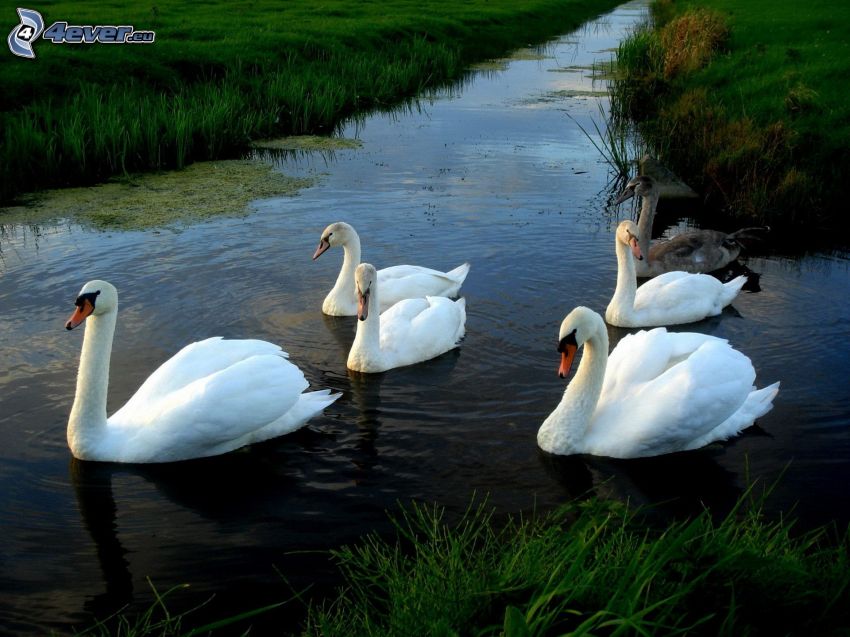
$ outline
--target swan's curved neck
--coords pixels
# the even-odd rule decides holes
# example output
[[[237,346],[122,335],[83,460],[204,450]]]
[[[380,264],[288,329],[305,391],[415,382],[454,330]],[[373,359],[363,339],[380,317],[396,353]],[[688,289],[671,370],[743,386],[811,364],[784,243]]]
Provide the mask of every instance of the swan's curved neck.
[[[538,443],[541,448],[552,453],[563,454],[583,452],[582,442],[587,435],[603,386],[608,354],[608,338],[604,323],[599,319],[597,326],[590,338],[584,343],[582,359],[574,377],[565,390],[559,405],[544,422],[538,433]]]
[[[615,246],[618,265],[616,289],[606,312],[606,317],[611,323],[614,316],[623,317],[632,315],[634,311],[634,304],[637,287],[635,265],[630,246],[616,239]]]
[[[330,295],[337,297],[342,297],[349,301],[356,303],[356,291],[354,277],[356,267],[360,264],[361,256],[361,247],[359,236],[352,232],[348,241],[342,245],[344,254],[343,263],[335,284],[330,293]]]
[[[75,399],[70,413],[67,431],[68,444],[76,457],[83,459],[87,457],[86,449],[90,448],[92,440],[107,423],[106,411],[110,358],[117,315],[117,308],[104,314],[87,318],[77,379]]]
[[[638,227],[638,240],[639,246],[644,257],[644,260],[648,258],[651,241],[652,228],[658,200],[657,195],[642,196],[642,202],[640,214],[637,225]]]
[[[369,298],[367,318],[363,321],[358,320],[355,337],[349,355],[349,367],[354,369],[373,368],[378,367],[383,360],[383,353],[380,346],[380,308],[377,284],[373,282]]]
[[[649,255],[651,241],[652,229],[658,201],[658,197],[655,193],[648,196],[642,197],[642,201],[640,214],[637,225],[638,227],[638,243],[644,259],[641,263],[635,264],[637,274],[642,275],[648,275],[650,270]]]

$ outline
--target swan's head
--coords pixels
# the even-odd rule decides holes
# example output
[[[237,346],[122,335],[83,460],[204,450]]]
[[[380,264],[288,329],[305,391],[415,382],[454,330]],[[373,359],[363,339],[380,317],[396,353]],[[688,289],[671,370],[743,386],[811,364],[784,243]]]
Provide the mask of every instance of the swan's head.
[[[636,260],[643,260],[643,256],[640,249],[638,241],[638,229],[636,224],[630,220],[624,220],[618,225],[616,233],[617,241],[630,247]]]
[[[645,175],[632,178],[626,185],[625,189],[621,195],[615,200],[614,204],[617,205],[635,196],[646,197],[657,196],[658,189],[653,178]]]
[[[579,306],[571,311],[562,322],[559,334],[558,351],[561,355],[561,361],[558,372],[561,378],[566,378],[572,366],[573,360],[578,349],[582,345],[588,340],[600,329],[600,324],[604,330],[604,324],[600,316],[587,307]]]
[[[350,239],[357,236],[356,232],[353,227],[344,222],[336,222],[326,227],[322,232],[319,244],[312,258],[314,260],[331,247],[344,245],[348,243]]]
[[[374,266],[368,263],[362,263],[355,269],[355,283],[358,300],[357,318],[364,322],[368,316],[369,304],[369,300],[377,282],[377,272]]]
[[[75,309],[65,325],[66,329],[70,330],[78,326],[89,316],[98,316],[113,311],[117,308],[117,291],[115,287],[106,281],[94,280],[86,283],[80,291],[75,301]]]

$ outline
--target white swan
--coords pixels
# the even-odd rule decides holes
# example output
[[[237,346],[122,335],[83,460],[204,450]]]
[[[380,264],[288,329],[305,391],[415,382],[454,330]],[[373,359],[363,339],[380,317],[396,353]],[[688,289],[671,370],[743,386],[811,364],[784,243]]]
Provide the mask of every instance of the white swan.
[[[107,419],[106,410],[110,357],[117,316],[118,295],[115,287],[104,281],[94,280],[85,284],[75,301],[76,309],[65,325],[69,331],[88,318],[81,353],[75,398],[68,421],[67,440],[73,455],[79,459],[131,463],[159,463],[216,455],[294,431],[340,396],[325,390],[302,394],[308,385],[302,372],[286,359],[287,354],[274,344],[259,340],[226,340],[216,337],[189,344],[156,370],[122,408]]]
[[[612,325],[623,327],[643,327],[689,323],[720,314],[723,308],[734,299],[746,281],[746,276],[739,276],[725,284],[710,275],[681,272],[669,272],[649,280],[638,289],[635,274],[634,258],[643,259],[637,237],[637,227],[631,220],[624,220],[617,227],[615,243],[618,265],[616,289],[605,313],[605,319]]]
[[[456,296],[471,267],[467,262],[450,271],[443,272],[419,266],[405,265],[392,266],[378,271],[378,278],[382,290],[380,311],[384,311],[402,299],[430,296],[441,296],[452,297]],[[324,300],[322,308],[325,314],[336,316],[354,316],[357,312],[357,298],[354,281],[355,268],[360,264],[361,254],[360,239],[353,227],[343,222],[337,222],[330,225],[322,232],[319,244],[312,258],[316,259],[329,248],[335,246],[342,246],[344,251],[343,264],[335,284]]]
[[[754,388],[755,372],[748,357],[734,349],[725,340],[699,333],[670,333],[661,327],[625,336],[608,357],[608,340],[606,327],[599,315],[585,307],[576,307],[563,321],[560,329],[558,350],[561,354],[560,376],[566,378],[578,347],[584,346],[584,354],[574,378],[568,385],[558,406],[545,420],[537,434],[538,445],[547,452],[564,455],[581,453],[619,458],[635,458],[695,449],[736,435],[770,410],[780,382],[758,390]]]
[[[731,233],[705,229],[687,231],[651,245],[651,233],[659,196],[658,187],[650,176],[638,176],[628,182],[624,191],[614,203],[619,204],[635,196],[642,197],[641,211],[638,221],[638,242],[645,259],[635,264],[637,277],[653,277],[665,272],[682,271],[693,273],[709,272],[723,268],[738,257],[742,248],[740,240],[757,239],[759,233],[767,231],[768,227],[757,227],[743,228]]]
[[[446,352],[457,346],[465,331],[465,299],[452,300],[442,297],[431,297],[401,300],[381,315],[378,311],[381,283],[374,266],[365,262],[357,267],[355,273],[355,283],[358,299],[358,322],[355,338],[348,356],[347,367],[352,370],[362,372],[379,372],[428,360]]]

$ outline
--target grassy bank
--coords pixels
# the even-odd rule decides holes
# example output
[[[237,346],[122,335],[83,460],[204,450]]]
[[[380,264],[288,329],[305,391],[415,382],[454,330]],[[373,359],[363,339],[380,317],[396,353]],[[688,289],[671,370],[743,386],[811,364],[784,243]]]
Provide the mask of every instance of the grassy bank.
[[[790,0],[754,0],[742,3],[731,0],[659,0],[653,5],[654,25],[631,36],[620,48],[616,57],[621,79],[614,86],[614,113],[635,118],[655,153],[716,205],[730,214],[780,226],[816,228],[846,225],[843,200],[844,181],[850,169],[850,108],[844,90],[850,75],[850,5],[819,1],[801,3]]]
[[[308,633],[315,635],[504,635],[508,637],[561,634],[582,635],[658,634],[671,635],[814,635],[845,634],[850,618],[850,578],[846,535],[837,545],[824,542],[824,531],[793,538],[789,522],[766,522],[755,508],[740,508],[718,523],[707,513],[662,529],[647,528],[639,512],[599,500],[569,506],[540,519],[514,520],[498,530],[484,509],[472,509],[458,525],[448,527],[439,508],[413,507],[398,521],[398,542],[373,538],[335,553],[347,583],[336,601],[312,610]]]
[[[444,510],[434,505],[409,505],[395,518],[396,538],[368,536],[356,544],[333,552],[344,582],[337,597],[309,608],[304,626],[288,625],[284,633],[321,636],[496,635],[523,637],[534,635],[834,635],[845,634],[850,621],[850,536],[825,529],[796,534],[789,520],[769,521],[760,513],[760,499],[746,495],[729,515],[717,521],[707,510],[694,518],[662,526],[648,523],[645,512],[600,499],[571,503],[550,514],[524,518],[517,516],[497,524],[487,506],[471,506],[462,519],[448,522]],[[236,622],[244,630],[262,609],[191,630],[191,613],[177,616],[168,612],[165,597],[158,595],[155,605],[138,617],[122,616],[83,634],[104,636],[120,633],[129,637],[207,634]],[[298,594],[288,604],[304,603]]]
[[[365,109],[388,107],[423,90],[460,77],[469,62],[502,54],[511,48],[558,34],[617,4],[616,0],[476,0],[469,2],[394,0],[378,3],[337,0],[317,4],[309,0],[196,3],[168,0],[151,4],[58,1],[39,6],[47,26],[59,19],[74,25],[128,24],[156,32],[156,42],[149,45],[57,45],[41,40],[35,42],[36,60],[0,55],[0,202],[22,192],[49,187],[92,183],[116,175],[145,170],[178,168],[197,160],[236,156],[257,139],[282,135],[329,132],[347,115]]]

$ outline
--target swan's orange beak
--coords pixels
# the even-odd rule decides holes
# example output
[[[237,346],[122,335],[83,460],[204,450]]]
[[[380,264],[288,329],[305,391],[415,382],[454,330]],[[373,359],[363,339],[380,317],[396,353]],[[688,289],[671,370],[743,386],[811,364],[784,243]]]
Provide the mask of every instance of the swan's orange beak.
[[[312,258],[314,260],[316,259],[330,247],[330,242],[326,239],[321,239],[319,244]]]
[[[577,350],[577,346],[572,344],[566,344],[561,351],[561,361],[558,372],[560,378],[566,378],[570,371]]]
[[[632,252],[634,256],[637,260],[643,260],[643,256],[637,240],[635,237],[630,237],[629,244],[631,248]]]
[[[370,293],[370,289],[368,289],[362,293],[358,290],[358,307],[357,316],[360,321],[365,321],[368,316],[368,308]]]
[[[89,299],[82,299],[64,326],[68,330],[73,329],[81,324],[94,310],[94,306]]]

